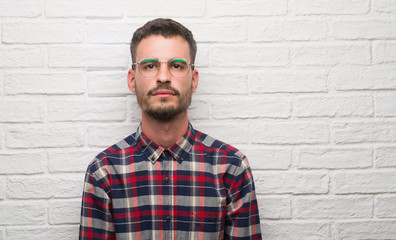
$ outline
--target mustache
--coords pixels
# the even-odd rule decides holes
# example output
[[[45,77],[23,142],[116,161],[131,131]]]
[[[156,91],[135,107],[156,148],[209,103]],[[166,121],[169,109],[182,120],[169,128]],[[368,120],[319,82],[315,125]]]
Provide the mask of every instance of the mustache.
[[[161,90],[168,90],[172,91],[174,95],[179,96],[180,94],[180,92],[176,89],[165,83],[162,83],[156,87],[152,89],[147,92],[147,95],[150,96],[156,91]]]

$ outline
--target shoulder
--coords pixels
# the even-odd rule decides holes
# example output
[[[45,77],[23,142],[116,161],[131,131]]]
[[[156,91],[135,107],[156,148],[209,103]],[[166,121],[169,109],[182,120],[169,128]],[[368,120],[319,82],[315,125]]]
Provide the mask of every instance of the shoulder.
[[[237,167],[241,167],[244,169],[250,168],[249,164],[245,155],[235,147],[220,140],[214,138],[210,136],[205,133],[196,130],[195,139],[195,148],[203,151],[206,156],[216,157],[217,158],[221,158],[225,160],[227,164],[233,165]]]
[[[99,170],[105,167],[106,168],[111,165],[117,164],[117,163],[125,152],[132,152],[137,150],[138,149],[137,142],[135,137],[136,133],[133,133],[120,141],[110,146],[101,152],[92,160],[91,161],[88,166],[87,173],[93,174]]]

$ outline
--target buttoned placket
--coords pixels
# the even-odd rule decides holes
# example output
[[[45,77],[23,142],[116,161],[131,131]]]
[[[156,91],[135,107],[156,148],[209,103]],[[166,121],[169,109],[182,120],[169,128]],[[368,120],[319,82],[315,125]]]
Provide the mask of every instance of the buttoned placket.
[[[164,239],[172,239],[174,235],[173,232],[173,217],[172,219],[174,209],[173,202],[174,204],[173,180],[172,182],[173,168],[173,162],[174,160],[168,149],[164,149],[160,156],[160,161],[162,172],[162,180],[163,192],[167,192],[168,194],[163,196],[164,206],[169,206],[167,213],[163,215],[164,233]]]

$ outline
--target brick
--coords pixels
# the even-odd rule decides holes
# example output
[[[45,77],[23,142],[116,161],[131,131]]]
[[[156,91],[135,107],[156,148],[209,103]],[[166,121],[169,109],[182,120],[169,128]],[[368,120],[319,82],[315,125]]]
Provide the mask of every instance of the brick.
[[[88,126],[88,138],[89,146],[107,147],[118,142],[136,131],[137,127],[137,124],[116,124],[112,124],[92,125]]]
[[[382,42],[375,42],[373,45],[373,58],[375,63],[395,63],[396,61],[396,41],[390,41],[386,42],[380,41]]]
[[[49,176],[9,177],[7,183],[7,197],[13,199],[23,199],[27,198],[31,199],[54,198],[77,198],[81,197],[82,190],[83,184],[84,176],[81,172],[80,174],[55,175]]]
[[[374,109],[373,104],[373,100],[372,96],[335,96],[327,97],[329,96],[318,97],[298,97],[293,104],[294,115],[298,117],[340,117],[373,116]]]
[[[256,192],[260,194],[324,194],[328,192],[329,178],[327,174],[323,173],[299,172],[269,172],[255,171],[254,175],[255,179]]]
[[[29,94],[80,94],[84,93],[85,89],[85,75],[82,73],[58,73],[54,74],[50,73],[31,73],[27,74],[10,74],[6,75],[6,79],[4,85],[6,95]]]
[[[6,182],[4,178],[0,178],[0,199],[4,199],[6,196]]]
[[[369,172],[344,172],[336,173],[332,180],[334,192],[337,194],[345,194],[368,193],[396,193],[396,186],[394,183],[396,180],[396,171],[371,171]]]
[[[123,17],[123,0],[98,0],[94,2],[87,0],[53,0],[46,2],[46,16],[49,17]]]
[[[205,11],[206,1],[204,0],[191,1],[191,2],[173,0],[165,1],[148,0],[144,1],[138,1],[128,0],[127,3],[126,13],[128,17],[154,16],[171,17],[173,18],[178,17],[198,17],[203,16]],[[146,6],[150,6],[149,8]]]
[[[376,216],[380,218],[395,218],[396,216],[396,208],[394,207],[396,204],[396,196],[378,196],[376,200],[375,206],[376,210]]]
[[[135,30],[144,24],[144,22],[134,22],[130,23],[116,22],[117,23],[110,22],[106,22],[102,21],[100,22],[93,22],[87,23],[86,28],[86,38],[88,43],[119,43],[128,44],[131,42],[132,36]]]
[[[295,6],[294,13],[297,15],[351,15],[364,14],[369,11],[369,4],[370,6],[369,0],[295,0]]]
[[[392,117],[396,116],[396,103],[396,94],[394,93],[380,93],[376,95],[375,100],[375,112],[376,116],[388,117]]]
[[[391,67],[387,66],[377,66],[357,67],[353,67],[350,66],[346,67],[337,67],[329,72],[329,81],[334,83],[335,88],[342,91],[359,90],[366,90],[389,89],[396,89],[396,78],[394,77],[396,74],[396,68]]]
[[[78,239],[79,225],[63,225],[61,226],[52,226],[48,227],[44,226],[36,227],[23,227],[25,228],[17,227],[7,228],[7,240],[11,240],[26,239],[26,236],[29,236],[29,240],[55,239],[70,240],[74,239]]]
[[[0,112],[2,113],[0,116],[0,122],[38,122],[42,121],[43,117],[43,103],[35,101],[11,100],[5,100],[3,99],[0,104]]]
[[[16,46],[18,47],[10,46],[0,46],[0,67],[20,68],[21,67],[40,67],[44,66],[43,56],[44,55],[39,47],[26,47]]]
[[[373,10],[373,12],[380,13],[392,14],[396,14],[396,0],[375,0],[371,2],[371,6]]]
[[[241,21],[235,21],[230,20],[224,21],[220,21],[206,20],[200,19],[200,22],[182,22],[186,27],[191,30],[194,35],[195,40],[198,42],[219,42],[223,43],[230,42],[241,42],[245,41],[247,37],[246,34],[246,23]],[[221,29],[221,31],[218,30]]]
[[[0,174],[28,174],[43,173],[46,168],[46,156],[42,153],[0,153],[0,165],[2,166],[0,170]]]
[[[367,218],[371,218],[373,214],[373,199],[369,197],[305,197],[294,199],[292,204],[293,212],[293,218],[302,219],[340,219]]]
[[[218,1],[211,1],[207,2],[207,12],[209,16],[262,16],[268,16],[285,15],[287,12],[287,0],[272,0],[262,1],[258,0],[240,1],[235,0],[231,1],[220,0]],[[231,7],[224,7],[229,6]]]
[[[189,119],[190,121],[199,120],[209,120],[211,117],[211,105],[208,101],[195,98],[192,102],[188,109],[188,113]]]
[[[209,54],[209,62],[216,67],[223,66],[253,67],[264,66],[286,66],[289,61],[289,50],[285,47],[270,46],[256,45],[248,45],[244,46],[238,45],[219,45],[211,48]]]
[[[257,199],[259,208],[260,218],[269,219],[290,219],[291,217],[291,205],[290,198],[288,197],[273,197],[257,196]]]
[[[5,145],[4,140],[5,133],[4,133],[3,129],[0,128],[0,149]]]
[[[68,172],[85,172],[89,163],[101,150],[94,151],[96,150],[69,150],[71,151],[53,152],[48,152],[49,164],[49,170],[51,173]]]
[[[48,52],[49,55],[48,59],[50,67],[94,67],[125,68],[128,62],[129,52],[128,48],[124,46],[69,46],[65,47],[49,47]]]
[[[88,92],[90,96],[123,96],[131,94],[130,90],[128,89],[127,82],[127,75],[126,71],[116,71],[112,72],[92,72],[88,73]]]
[[[248,143],[248,124],[240,122],[232,121],[228,122],[223,120],[219,121],[212,121],[206,122],[197,122],[197,121],[193,123],[194,128],[214,138],[229,144]]]
[[[333,26],[334,30],[334,35],[336,39],[358,40],[365,39],[373,40],[378,39],[392,39],[396,38],[396,22],[381,20],[350,20],[346,21],[345,20],[341,21],[336,21]]]
[[[84,140],[82,130],[82,126],[75,124],[39,124],[30,125],[25,124],[21,125],[13,125],[8,127],[8,131],[6,139],[6,143],[7,147],[12,148],[30,148],[53,147],[77,147],[82,146]]]
[[[249,89],[251,93],[266,93],[299,92],[327,92],[327,77],[326,73],[322,72],[304,71],[290,71],[286,70],[278,71],[269,70],[264,72],[259,72],[249,75]]]
[[[330,169],[367,168],[372,166],[373,152],[370,148],[303,148],[298,151],[298,168],[303,169]]]
[[[235,95],[247,95],[248,91],[248,84],[247,75],[238,73],[236,74],[223,73],[200,72],[200,77],[198,88],[194,95],[208,95],[206,94],[215,95],[226,95],[230,94]]]
[[[360,221],[347,221],[339,222],[334,224],[334,230],[336,234],[336,239],[343,239],[347,240],[358,239],[396,239],[396,220],[374,220],[368,221],[362,220]]]
[[[5,77],[0,71],[0,96],[4,95],[4,81]]]
[[[81,200],[79,199],[72,199],[70,200],[50,200],[48,204],[48,214],[49,224],[77,224],[80,222]]]
[[[288,118],[291,114],[291,99],[276,97],[278,98],[271,98],[267,97],[263,98],[254,97],[256,98],[237,97],[233,96],[230,100],[229,98],[215,99],[212,100],[213,112],[213,116],[215,119],[236,118],[261,118],[265,117],[270,118]],[[238,111],[235,111],[235,108],[231,108],[230,106],[238,106]]]
[[[298,122],[291,123],[285,122],[283,123],[259,123],[252,127],[249,134],[250,138],[253,143],[276,144],[300,144],[307,143],[305,144],[326,143],[329,141],[329,131],[327,123],[321,122],[308,122],[304,123]]]
[[[47,217],[45,205],[43,202],[0,202],[0,209],[2,209],[2,214],[0,214],[0,225],[7,225],[11,226],[16,225],[36,225],[45,224]]]
[[[375,162],[375,166],[380,168],[385,167],[396,167],[396,147],[380,147],[376,148],[376,154],[374,162]]]
[[[317,222],[319,221],[311,222],[289,221],[265,221],[261,223],[261,230],[263,239],[280,240],[294,240],[298,239],[311,240],[330,240],[330,224],[327,222]]]
[[[362,43],[356,43],[352,44],[344,43],[330,43],[332,44],[324,43],[308,43],[310,44],[303,43],[295,46],[291,48],[291,57],[292,63],[298,66],[329,66],[341,64],[346,64],[359,65],[370,64],[370,48],[368,44]]]
[[[258,21],[255,19],[249,23],[248,28],[248,39],[255,42],[262,41],[266,42],[293,41],[299,41],[320,40],[324,40],[327,35],[328,27],[326,23],[321,21],[303,20],[264,20]]]
[[[0,17],[37,17],[41,15],[43,11],[43,1],[39,0],[21,1],[22,0],[17,1],[13,0],[2,0],[2,3],[0,9]]]
[[[395,123],[391,122],[336,122],[333,124],[334,138],[335,143],[356,143],[379,142],[391,142],[395,140],[394,138],[396,131]]]
[[[199,68],[204,67],[208,67],[209,65],[209,53],[210,45],[203,43],[197,43],[197,52],[195,62],[195,67],[199,69]]]
[[[265,148],[258,145],[254,146],[249,144],[249,147],[242,148],[240,149],[247,157],[249,161],[251,168],[255,170],[264,169],[262,170],[275,169],[288,169],[291,164],[291,156],[292,156],[290,148]]]
[[[84,37],[84,32],[83,23],[75,21],[59,22],[55,22],[50,21],[46,22],[21,22],[3,23],[3,42],[8,43],[74,43],[78,43],[83,41]]]
[[[48,103],[48,120],[53,121],[104,121],[108,120],[119,121],[125,120],[126,116],[126,99],[113,99],[111,100],[78,100],[56,101],[52,101]]]

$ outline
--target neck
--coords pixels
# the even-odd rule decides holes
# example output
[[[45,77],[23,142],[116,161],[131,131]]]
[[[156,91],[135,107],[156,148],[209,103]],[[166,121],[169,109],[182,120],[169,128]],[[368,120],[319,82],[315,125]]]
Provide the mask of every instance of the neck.
[[[142,111],[142,130],[145,135],[151,140],[162,147],[167,148],[171,147],[174,144],[183,136],[186,131],[188,127],[188,115],[186,111],[176,116],[172,119],[168,121],[160,121],[152,118],[148,116]]]

